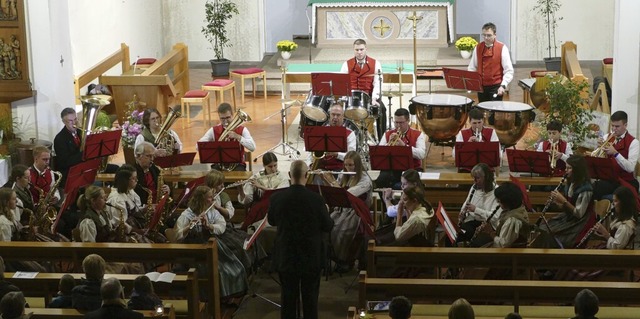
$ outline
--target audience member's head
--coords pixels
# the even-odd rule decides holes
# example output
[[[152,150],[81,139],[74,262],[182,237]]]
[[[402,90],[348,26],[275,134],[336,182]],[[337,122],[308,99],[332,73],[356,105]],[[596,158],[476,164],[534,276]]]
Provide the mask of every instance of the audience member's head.
[[[412,302],[407,298],[403,296],[395,296],[391,301],[389,305],[389,316],[393,319],[407,319],[411,317],[412,306]]]
[[[69,274],[64,274],[61,278],[59,282],[59,290],[61,294],[66,295],[70,295],[75,285],[75,280],[73,276]]]
[[[595,317],[599,310],[599,301],[597,296],[591,290],[587,289],[582,289],[576,296],[574,300],[574,309],[575,313],[579,319],[591,319]]]
[[[510,313],[505,316],[505,319],[522,319],[522,316],[517,313]]]
[[[460,298],[453,302],[449,310],[448,315],[448,319],[474,319],[475,317],[474,311],[470,303],[464,298]]]
[[[2,281],[6,278],[4,276],[5,270],[5,266],[3,258],[0,255],[0,281]]]
[[[151,281],[148,276],[142,275],[137,277],[136,277],[134,281],[134,288],[137,293],[142,294],[150,294],[154,293],[154,290],[153,285]]]
[[[26,302],[23,293],[14,291],[6,294],[0,301],[0,314],[3,319],[15,319],[20,318],[24,313],[25,306]]]
[[[106,301],[121,299],[124,299],[123,289],[120,282],[117,278],[112,277],[106,279],[101,283],[100,292],[103,302]]]
[[[85,257],[82,263],[83,270],[85,274],[87,280],[96,280],[101,281],[103,278],[105,273],[106,263],[104,259],[100,256],[96,254],[91,254]]]

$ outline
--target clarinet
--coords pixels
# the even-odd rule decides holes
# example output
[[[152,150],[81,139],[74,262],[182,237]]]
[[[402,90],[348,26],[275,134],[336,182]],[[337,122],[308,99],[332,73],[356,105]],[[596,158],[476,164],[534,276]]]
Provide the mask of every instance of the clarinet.
[[[584,236],[574,248],[580,248],[586,243],[589,238],[599,227],[608,218],[613,215],[615,211],[615,207],[613,205],[611,208],[605,215],[602,219],[595,223],[592,227]]]
[[[471,191],[466,201],[467,204],[464,209],[459,215],[458,224],[458,226],[461,226],[466,218],[468,213],[468,209],[467,206],[472,199],[473,199],[476,189],[476,185],[475,183],[472,187]]]
[[[545,205],[545,206],[541,212],[541,215],[539,219],[536,223],[539,227],[540,221],[543,221],[547,228],[550,234],[561,249],[565,249],[562,243],[557,237],[551,228],[545,216],[546,211],[548,210],[553,202],[553,195],[550,195]],[[554,190],[554,191],[558,191],[560,188],[564,183],[568,175],[569,174],[565,174],[559,183]]]
[[[550,195],[542,211],[541,210],[542,217],[550,207],[553,202],[553,197],[554,196]],[[554,191],[558,191],[562,185],[563,185],[566,180],[567,176],[567,174],[564,174],[559,184],[555,187]]]
[[[488,218],[484,221],[482,223],[478,228],[477,227],[473,236],[469,242],[473,242],[476,238],[482,231],[490,221],[495,215],[500,207],[500,205],[497,205],[496,207]]]

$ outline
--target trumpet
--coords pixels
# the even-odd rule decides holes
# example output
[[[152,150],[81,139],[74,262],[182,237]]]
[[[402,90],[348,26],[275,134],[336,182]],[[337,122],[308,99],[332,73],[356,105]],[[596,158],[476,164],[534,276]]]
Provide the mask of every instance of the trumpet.
[[[395,138],[390,139],[387,144],[389,146],[395,146],[395,144],[399,141],[404,139],[406,135],[407,131],[403,132],[397,131],[395,136],[393,137]]]
[[[474,129],[474,137],[476,138],[476,142],[481,142],[482,140],[481,129]]]
[[[607,157],[607,155],[606,150],[611,146],[612,146],[615,140],[616,136],[612,133],[611,133],[607,140],[599,147],[593,151],[592,156],[596,157],[600,157],[602,158]]]
[[[557,162],[555,158],[557,153],[558,153],[558,146],[559,142],[557,141],[555,141],[551,143],[550,160],[550,166],[552,170],[555,170],[557,165]]]

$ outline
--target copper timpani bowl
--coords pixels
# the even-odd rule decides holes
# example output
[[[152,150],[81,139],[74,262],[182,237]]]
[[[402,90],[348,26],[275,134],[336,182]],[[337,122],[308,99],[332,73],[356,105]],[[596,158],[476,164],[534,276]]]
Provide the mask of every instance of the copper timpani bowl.
[[[472,105],[473,101],[469,98],[463,96],[448,94],[426,94],[413,97],[409,108],[416,117],[421,128],[429,138],[429,142],[448,142],[454,140],[456,135],[465,124],[467,119],[467,112]]]
[[[529,123],[534,121],[535,117],[532,106],[524,103],[509,101],[489,101],[480,103],[476,106],[484,112],[484,123],[489,126],[494,128],[501,144],[507,147],[515,145],[525,133],[529,126]]]

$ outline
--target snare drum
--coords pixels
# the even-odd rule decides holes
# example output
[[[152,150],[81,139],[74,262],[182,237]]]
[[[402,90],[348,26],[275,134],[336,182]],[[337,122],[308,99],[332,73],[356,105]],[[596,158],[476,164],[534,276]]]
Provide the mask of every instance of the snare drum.
[[[368,117],[369,113],[368,109],[370,105],[370,96],[366,92],[358,90],[352,90],[351,95],[348,99],[345,109],[344,115],[345,117],[354,121],[358,121],[363,120]]]
[[[507,147],[515,145],[518,141],[525,133],[528,128],[530,122],[535,121],[535,114],[533,111],[533,107],[525,103],[509,101],[488,101],[479,103],[477,107],[485,112],[484,120],[485,124],[494,128],[501,144]]]
[[[313,121],[320,122],[324,122],[328,120],[328,111],[330,107],[332,102],[329,96],[312,95],[310,93],[302,108],[302,114],[307,118]]]
[[[467,113],[473,102],[470,98],[462,96],[447,94],[425,94],[411,98],[410,110],[414,113],[422,129],[432,142],[446,142],[456,139],[454,138],[467,121]]]

